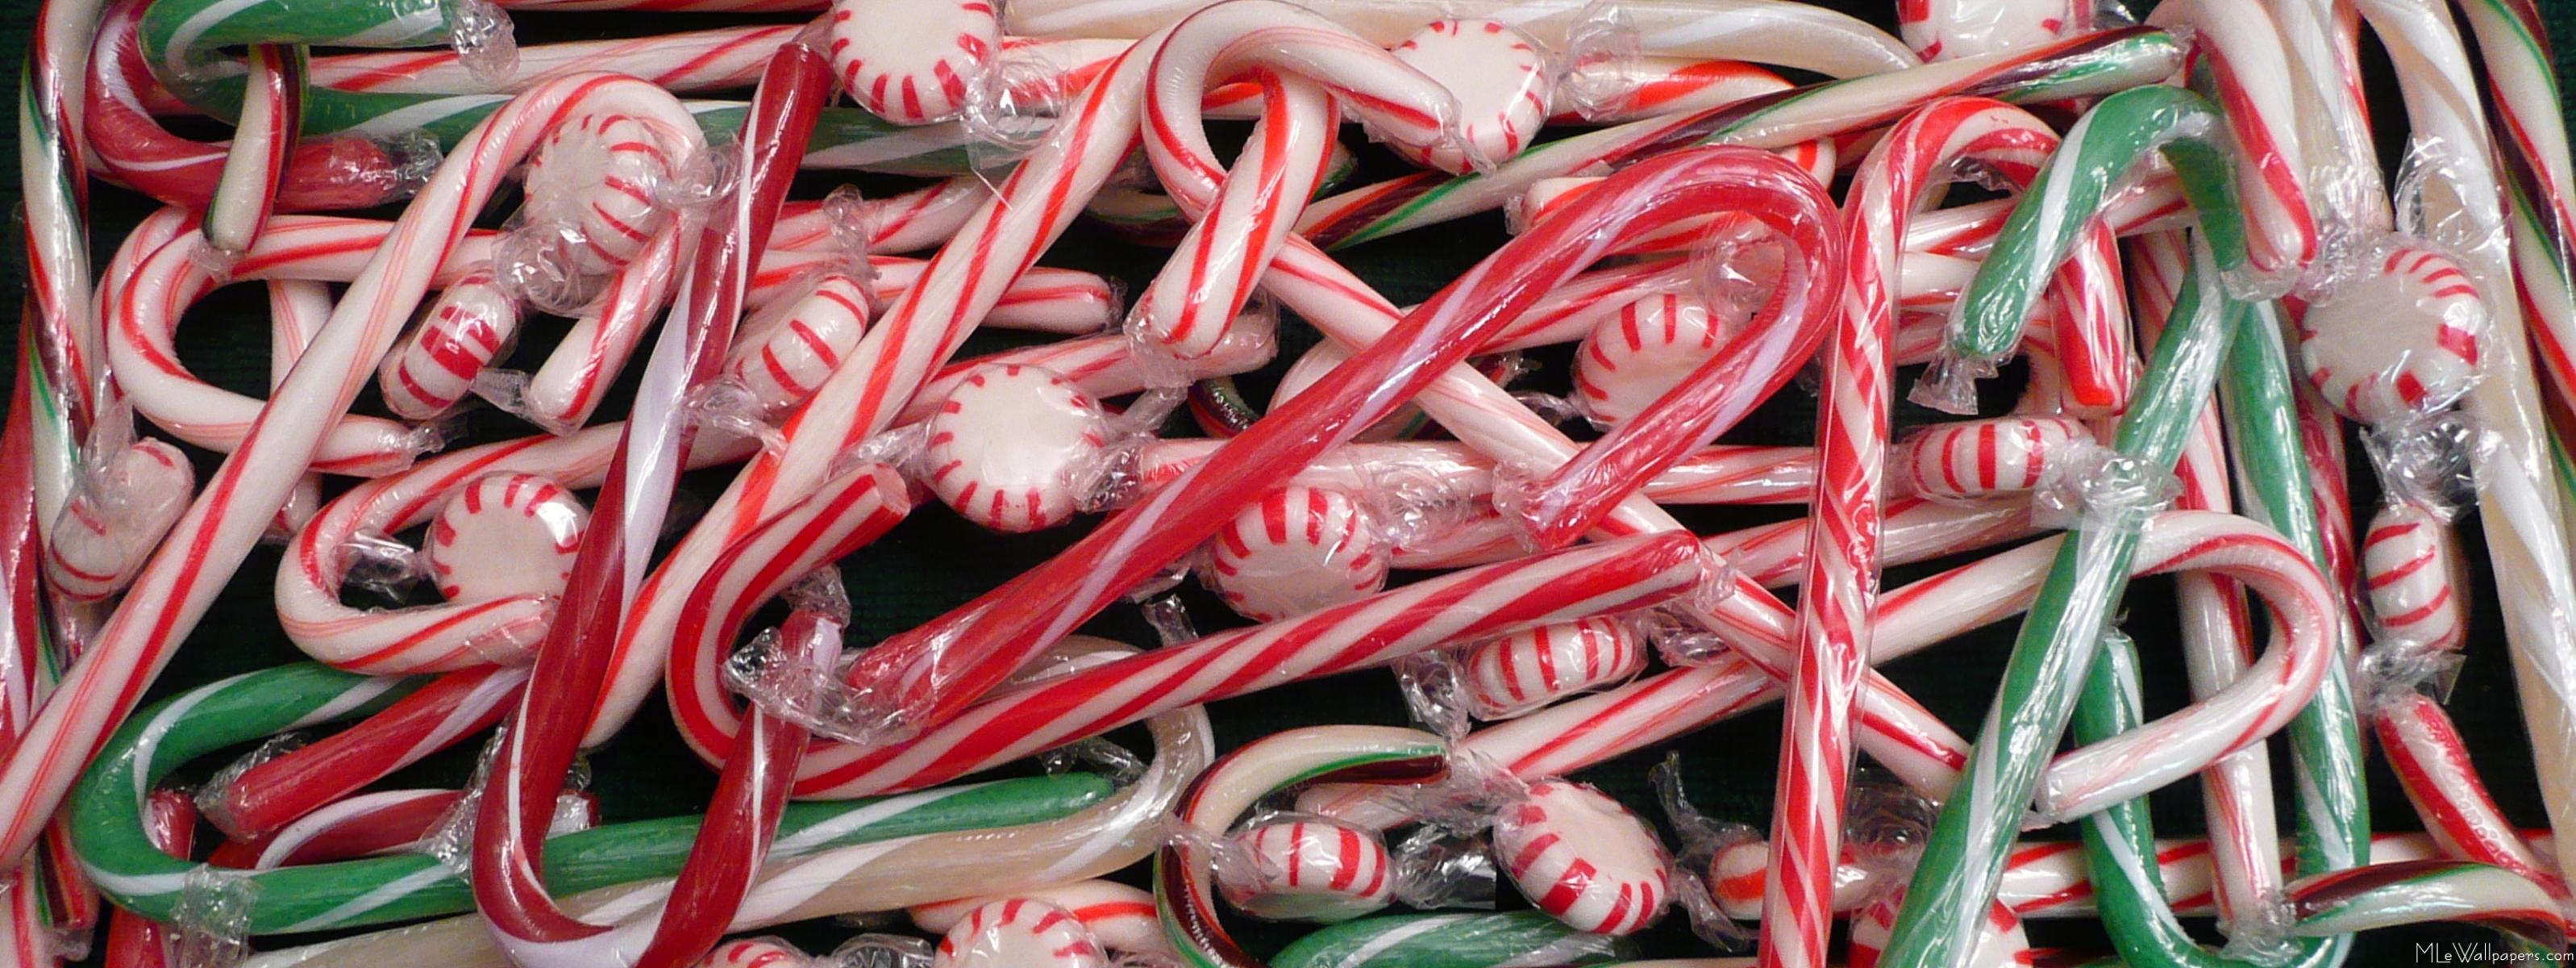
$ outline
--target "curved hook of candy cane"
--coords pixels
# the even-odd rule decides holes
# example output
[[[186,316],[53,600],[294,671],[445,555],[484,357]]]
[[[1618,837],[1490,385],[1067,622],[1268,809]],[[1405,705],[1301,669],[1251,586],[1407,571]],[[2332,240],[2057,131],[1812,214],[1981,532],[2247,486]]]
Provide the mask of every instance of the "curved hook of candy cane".
[[[1432,78],[1328,20],[1273,0],[1238,0],[1208,8],[1180,22],[1153,56],[1144,109],[1154,121],[1145,140],[1147,156],[1175,202],[1196,221],[1177,251],[1138,300],[1133,324],[1184,362],[1204,355],[1223,340],[1228,323],[1250,296],[1250,287],[1289,238],[1302,208],[1320,183],[1334,133],[1327,91],[1351,106],[1378,137],[1424,150],[1458,141],[1459,109],[1456,97]],[[1283,73],[1262,76],[1263,121],[1231,171],[1214,166],[1199,105],[1210,83],[1266,67]]]
[[[1343,726],[1308,728],[1277,733],[1246,744],[1209,767],[1182,799],[1178,820],[1205,838],[1222,838],[1252,804],[1294,783],[1318,780],[1363,781],[1396,784],[1426,784],[1448,776],[1448,745],[1437,736],[1409,729]],[[1241,949],[1219,923],[1210,858],[1206,849],[1182,838],[1162,848],[1155,858],[1155,895],[1168,938],[1192,963],[1227,968],[1256,968],[1264,963]]]
[[[629,113],[648,113],[680,137],[695,137],[696,127],[674,98],[638,81],[583,75],[534,88],[477,128],[462,151],[440,169],[422,200],[409,208],[386,244],[374,253],[268,407],[145,569],[97,642],[65,679],[68,694],[126,697],[98,704],[51,703],[40,713],[26,741],[11,750],[0,768],[0,788],[12,792],[0,814],[0,858],[20,856],[88,756],[115,721],[121,719],[232,574],[306,471],[326,429],[347,410],[363,380],[421,299],[438,267],[463,237],[472,214],[498,189],[503,171],[527,152],[540,132],[561,117],[617,100]]]
[[[264,845],[285,829],[381,778],[495,724],[527,677],[525,668],[486,667],[439,676],[376,714],[323,739],[271,756],[267,747],[228,767],[199,789],[195,801],[206,820],[238,843]]]
[[[144,109],[141,93],[158,87],[145,60],[137,31],[143,11],[152,5],[142,0],[119,0],[108,7],[95,38],[85,93],[84,130],[101,170],[111,178],[168,204],[202,212],[212,201],[228,155],[226,147],[193,142],[170,133]],[[288,153],[273,206],[280,211],[363,209],[399,202],[421,186],[439,159],[435,146],[415,137],[381,140],[356,133],[298,139]]]
[[[2159,4],[2147,17],[2149,23],[2189,37],[2192,50],[2187,76],[2206,68],[2209,80],[2194,85],[2211,93],[2221,105],[2233,148],[2230,156],[2246,226],[2246,268],[2236,281],[2251,295],[2273,296],[2285,291],[2316,255],[2317,229],[2308,201],[2308,173],[2295,106],[2295,83],[2280,28],[2261,4],[2203,0]]]
[[[1843,285],[1846,242],[1833,231],[1836,211],[1826,190],[1797,166],[1767,153],[1747,152],[1745,157],[1762,159],[1740,189],[1756,198],[1737,202],[1739,210],[1761,223],[1788,253],[1780,261],[1780,277],[1768,300],[1724,348],[1705,361],[1646,410],[1513,495],[1506,510],[1540,547],[1558,547],[1589,531],[1648,478],[1735,425],[1763,399],[1789,379],[1832,330],[1830,320],[1840,309],[1833,294]]]
[[[864,653],[850,680],[885,697],[890,709],[926,712],[908,721],[934,726],[1149,574],[1203,541],[1254,496],[1420,393],[1549,290],[1592,262],[1624,232],[1647,231],[1714,206],[1731,205],[1786,225],[1831,209],[1827,202],[1778,190],[1783,177],[1801,180],[1817,196],[1812,180],[1775,156],[1745,149],[1715,148],[1671,153],[1624,171],[1566,211],[1518,238],[1410,314],[1384,337],[1146,501],[1119,513],[1066,553],[950,614]]]
[[[1822,965],[1831,924],[1830,877],[1842,834],[1842,812],[1853,756],[1849,727],[1869,654],[1880,564],[1879,527],[1884,508],[1881,480],[1888,449],[1890,358],[1903,241],[1911,215],[1945,179],[1974,164],[2034,167],[2054,146],[2052,133],[2034,117],[1999,101],[1961,98],[1936,101],[1908,116],[1863,160],[1844,219],[1848,261],[1839,285],[1840,324],[1834,324],[1818,421],[1817,478],[1810,503],[1813,520],[1798,618],[1798,660],[1793,668],[1776,801],[1787,806],[1773,816],[1774,865],[1766,892],[1762,937],[1767,960],[1782,966]],[[1622,440],[1616,430],[1599,447]]]

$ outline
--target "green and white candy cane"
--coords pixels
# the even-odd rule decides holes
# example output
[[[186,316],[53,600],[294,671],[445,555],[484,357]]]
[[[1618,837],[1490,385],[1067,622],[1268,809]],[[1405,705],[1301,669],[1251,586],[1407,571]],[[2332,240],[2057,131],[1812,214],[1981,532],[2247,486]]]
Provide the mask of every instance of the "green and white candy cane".
[[[2565,945],[2567,922],[2546,890],[2519,876],[2489,865],[2449,861],[2406,861],[2331,871],[2302,878],[2287,887],[2269,941],[2277,950],[2265,952],[2260,942],[2245,947],[2252,957],[2233,957],[2201,947],[2183,928],[2168,905],[2146,800],[2136,798],[2084,819],[2082,830],[2100,914],[2125,964],[2147,968],[2228,968],[2256,963],[2265,966],[2340,964],[2351,932],[2428,921],[2461,921],[2492,925],[2531,950],[2558,950]],[[2087,677],[2088,701],[2077,711],[2072,727],[2079,743],[2102,739],[2136,727],[2144,718],[2135,645],[2122,636],[2110,635]]]
[[[466,880],[433,856],[410,854],[256,872],[206,874],[202,865],[167,856],[145,837],[141,814],[148,791],[191,759],[279,732],[372,714],[429,680],[356,676],[314,664],[298,664],[234,677],[179,694],[135,718],[112,737],[77,789],[72,811],[74,848],[102,892],[120,906],[157,920],[170,920],[196,880],[200,890],[210,882],[248,901],[246,933],[263,934],[341,929],[464,912],[474,907]],[[1096,776],[1072,774],[948,788],[905,796],[789,806],[780,826],[776,849],[781,858],[896,838],[1042,822],[1073,814],[1109,796],[1109,784]],[[552,889],[567,893],[674,876],[688,856],[699,818],[680,817],[617,824],[565,836],[549,845],[546,879]]]
[[[1241,950],[1218,921],[1211,854],[1201,842],[1224,838],[1238,819],[1262,799],[1291,786],[1316,781],[1407,783],[1431,783],[1447,776],[1449,748],[1443,738],[1416,730],[1389,727],[1331,726],[1289,730],[1252,741],[1216,762],[1192,784],[1179,805],[1179,821],[1199,835],[1164,847],[1155,857],[1154,883],[1159,918],[1183,965],[1193,968],[1256,968],[1263,963]]]
[[[1319,930],[1289,944],[1270,962],[1276,968],[1495,968],[1506,965],[1568,966],[1602,964],[1629,955],[1627,943],[1621,939],[1580,932],[1539,911],[1501,913],[1392,915],[1352,921]]]
[[[2187,286],[2113,440],[2113,452],[2080,488],[2085,520],[2068,533],[2020,634],[1962,778],[1940,815],[1881,963],[1918,968],[1952,964],[1969,943],[1994,896],[2016,833],[2048,760],[2066,728],[2110,611],[2122,596],[2145,517],[2164,496],[2154,476],[2170,473],[2195,416],[2209,397],[2230,339],[2229,320],[2209,302],[2219,295],[2206,279],[2218,264],[2207,243],[2194,243],[2199,285]],[[2122,139],[2130,154],[2116,164],[2063,150],[2020,202],[1996,245],[2035,259],[2039,249],[2026,237],[2046,227],[2024,213],[2065,203],[2044,191],[2048,179],[2126,169],[2159,143],[2153,139]],[[2204,223],[2234,222],[2227,168],[2214,151],[2195,151],[2177,165],[2185,181],[2208,180],[2191,192]],[[2055,261],[2033,273],[1991,255],[1970,291],[2011,311],[2016,330],[2037,292],[2016,294],[2003,285],[1984,285],[1989,273],[2044,284]],[[2207,106],[2187,92],[2144,88],[2108,99],[2095,110],[2134,111],[2177,97]],[[2080,124],[2068,144],[2099,147]],[[2079,201],[2089,211],[2099,200]]]

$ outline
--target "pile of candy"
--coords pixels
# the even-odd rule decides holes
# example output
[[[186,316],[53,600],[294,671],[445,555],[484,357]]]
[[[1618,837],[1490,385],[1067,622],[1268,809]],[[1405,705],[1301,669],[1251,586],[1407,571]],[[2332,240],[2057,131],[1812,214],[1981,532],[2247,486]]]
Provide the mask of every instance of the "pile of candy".
[[[1896,37],[1849,14],[1784,0],[518,0],[512,9],[685,32],[525,45],[487,0],[43,0],[19,111],[31,286],[0,468],[0,961],[36,967],[101,952],[113,966],[1242,966],[1452,968],[1620,963],[1665,918],[1767,966],[2060,964],[2328,966],[2361,951],[2360,931],[2434,920],[2490,925],[2508,954],[2565,949],[2576,842],[2576,178],[2536,1],[2164,0],[2140,21],[2094,0],[1906,0]],[[1081,531],[1062,552],[920,628],[861,642],[838,570],[916,515],[954,515],[997,532]],[[1578,778],[1777,699],[1786,707],[1769,833],[1703,816],[1669,769],[1660,808],[1621,804]],[[2439,698],[2465,644],[2477,570],[2499,601],[2530,748],[2478,751],[2487,770],[2536,767],[2555,837],[2506,822]],[[681,737],[720,774],[703,815],[604,824],[581,786],[581,752],[612,739],[659,688]],[[284,545],[272,601],[288,637],[312,659],[141,701],[178,648],[225,649],[203,620],[262,541]],[[1982,726],[1962,736],[1872,667],[2008,618],[2021,628]],[[1386,300],[1336,250],[1498,210],[1512,236],[1417,306]],[[1420,726],[1329,725],[1214,743],[1207,707],[1342,673],[1410,703]],[[251,281],[266,289],[274,376],[264,401],[192,374],[173,333],[194,302]],[[2132,576],[2176,574],[2192,702],[2150,721],[2120,607]],[[1131,302],[1099,274],[1036,265],[1081,218],[1169,254]],[[1769,399],[1816,394],[1813,446],[1718,444]],[[91,265],[91,176],[164,204]],[[2426,833],[2377,837],[2361,778],[2375,744]],[[1668,506],[1804,503],[1806,518],[1703,537]],[[2196,778],[2207,838],[2156,841],[2145,796]],[[380,789],[438,751],[485,743],[481,769],[462,789]],[[867,916],[830,956],[736,935],[839,914]],[[2400,84],[2403,141],[2369,126],[2361,76],[2382,49]],[[1193,576],[1250,624],[1203,636],[1175,587]],[[2030,917],[2098,917],[2090,951],[2031,947]],[[1098,616],[1141,610],[1165,641],[1147,650],[1078,633]],[[1265,962],[1231,939],[1230,917],[1308,925]],[[1573,362],[1565,396],[1509,391],[1531,350]],[[812,191],[805,169],[916,177],[909,192]],[[1914,400],[1957,418],[1891,434],[1899,366]],[[1884,567],[1964,561],[1882,594]],[[2475,522],[2489,567],[2473,569],[2453,530]],[[2020,396],[1981,415],[1981,379]],[[1857,751],[1894,779],[1854,785]],[[979,356],[979,328],[1023,334]]]

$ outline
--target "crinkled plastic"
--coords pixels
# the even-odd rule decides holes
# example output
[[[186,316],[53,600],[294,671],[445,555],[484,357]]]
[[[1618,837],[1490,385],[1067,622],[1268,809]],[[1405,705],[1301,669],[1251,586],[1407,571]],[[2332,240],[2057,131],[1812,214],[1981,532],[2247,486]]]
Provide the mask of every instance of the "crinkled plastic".
[[[1434,825],[1423,825],[1394,847],[1395,897],[1399,903],[1421,910],[1471,909],[1488,910],[1495,908],[1500,875],[1489,844],[1482,834],[1462,833]]]
[[[1732,875],[1720,866],[1739,846],[1761,847],[1762,833],[1748,824],[1716,820],[1702,813],[1690,802],[1680,780],[1680,754],[1675,751],[1649,771],[1649,780],[1679,847],[1667,881],[1694,934],[1721,951],[1742,950],[1756,935],[1749,927],[1729,916],[1715,896],[1714,886]]]
[[[352,535],[343,545],[337,557],[344,567],[343,587],[355,587],[385,599],[397,601],[403,599],[414,585],[428,577],[429,573],[421,554],[409,546],[379,533],[360,532]]]
[[[308,742],[302,733],[284,733],[269,738],[253,749],[217,771],[199,788],[193,799],[197,812],[219,830],[234,834],[242,829],[231,813],[231,789],[252,769],[302,748]]]
[[[506,80],[518,70],[519,58],[511,18],[499,5],[488,0],[444,0],[450,33],[450,45],[458,56],[458,61],[478,83],[493,84]]]
[[[846,688],[840,687],[837,672],[844,662],[839,646],[841,626],[827,619],[804,626],[813,630],[814,637],[806,641],[786,642],[779,627],[764,630],[730,656],[723,671],[727,685],[763,712],[786,721],[815,726],[848,718],[850,711],[835,704],[849,696]]]
[[[2381,641],[2363,650],[2355,666],[2357,702],[2364,711],[2383,710],[2417,695],[2429,696],[2438,703],[2446,703],[2457,682],[2463,660],[2458,652],[2411,639],[2400,638]]]
[[[2045,527],[2072,529],[2104,529],[2133,532],[2166,507],[2181,493],[2180,483],[2170,468],[2155,467],[2101,445],[2077,440],[2068,450],[2065,460],[2045,474],[2034,494],[2034,518]]]
[[[2448,520],[2477,500],[2479,473],[2499,443],[2475,418],[2463,413],[2450,413],[2362,434],[2365,449],[2378,472],[2387,498],[2421,506]]]
[[[1145,761],[1123,747],[1097,737],[1070,743],[1047,751],[1039,756],[1041,765],[1050,776],[1072,772],[1084,772],[1106,777],[1119,786],[1130,785],[1142,779],[1149,767]]]
[[[1122,329],[1128,340],[1131,360],[1147,389],[1185,389],[1199,379],[1242,371],[1239,361],[1256,356],[1266,361],[1276,350],[1279,315],[1277,301],[1257,292],[1229,322],[1216,343],[1196,352],[1167,345],[1148,315],[1152,302],[1142,298],[1129,308]]]
[[[815,964],[815,968],[929,968],[933,963],[933,949],[931,943],[923,939],[889,934],[864,934],[848,940]]]
[[[1556,59],[1555,87],[1561,103],[1586,119],[1597,120],[1621,106],[1631,92],[1626,81],[1630,65],[1643,58],[1643,39],[1634,19],[1621,4],[1610,0],[1593,0],[1585,5],[1566,33]]]
[[[201,863],[187,872],[170,922],[176,933],[169,938],[170,954],[175,968],[231,968],[249,957],[248,930],[259,884],[244,873]]]
[[[1065,81],[1070,65],[1056,62],[1050,45],[1025,45],[1003,49],[982,77],[974,79],[966,105],[956,121],[971,138],[967,148],[970,164],[980,172],[1010,165],[1043,140],[1076,91],[1067,89]]]

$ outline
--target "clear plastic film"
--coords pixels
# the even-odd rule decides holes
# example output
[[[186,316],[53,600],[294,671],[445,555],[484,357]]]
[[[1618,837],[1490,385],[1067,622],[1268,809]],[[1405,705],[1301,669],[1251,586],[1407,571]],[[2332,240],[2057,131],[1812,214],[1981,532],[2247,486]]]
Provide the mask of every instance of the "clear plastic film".
[[[2298,350],[2306,379],[2338,413],[2372,427],[2400,433],[2451,408],[2481,380],[2494,320],[2475,282],[2457,258],[2433,243],[2391,235],[2351,248],[2332,263],[2320,263],[2311,274],[2322,279],[2311,293],[2298,324]]]
[[[50,585],[74,601],[96,601],[123,590],[188,506],[196,487],[193,468],[179,448],[158,440],[144,439],[110,451],[84,468],[52,527],[45,565]]]
[[[1754,933],[1731,912],[1719,892],[1720,886],[1752,881],[1753,907],[1741,911],[1741,917],[1759,916],[1760,881],[1768,863],[1761,832],[1748,824],[1717,820],[1701,812],[1689,799],[1680,779],[1680,757],[1677,751],[1649,771],[1649,779],[1678,846],[1668,883],[1694,934],[1721,951],[1740,950],[1753,940]]]
[[[450,46],[471,77],[481,83],[499,83],[515,74],[519,66],[519,53],[510,16],[499,5],[488,0],[442,0],[450,35]]]
[[[175,933],[168,939],[171,958],[176,968],[232,968],[252,953],[248,940],[250,919],[258,894],[258,883],[246,873],[200,864],[187,871],[170,921]]]
[[[2445,703],[2456,685],[2463,659],[2457,651],[2406,638],[2385,639],[2363,650],[2355,667],[2357,703],[2365,713],[2385,710],[2419,696],[2431,697],[2436,703]]]
[[[849,704],[857,697],[841,683],[839,672],[845,665],[841,644],[841,624],[825,616],[820,622],[788,623],[787,628],[805,628],[811,633],[801,641],[788,641],[782,627],[764,630],[730,656],[723,671],[727,685],[766,714],[833,736],[827,726],[843,729],[862,714]]]
[[[1567,28],[1556,58],[1557,75],[1554,83],[1560,105],[1587,119],[1601,119],[1625,105],[1633,91],[1628,79],[1644,55],[1643,38],[1633,16],[1618,2],[1595,0],[1585,5],[1573,24]]]
[[[900,935],[870,933],[854,937],[840,945],[829,955],[813,963],[818,968],[929,968],[934,964],[934,946],[927,940]]]
[[[2180,483],[2170,468],[2156,467],[2103,446],[2079,440],[2069,447],[2063,463],[2045,473],[2034,492],[2034,518],[2044,527],[2134,534],[2153,516],[2167,507],[2181,492]]]
[[[968,99],[956,121],[969,137],[967,151],[970,163],[978,172],[993,170],[1012,164],[1042,141],[1077,92],[1066,83],[1075,65],[1065,62],[1054,45],[1030,44],[1005,48],[993,59],[990,69],[974,80]]]
[[[196,792],[194,802],[197,812],[218,829],[229,833],[242,830],[231,814],[232,789],[239,784],[242,777],[254,768],[287,755],[303,747],[307,741],[302,733],[283,733],[269,738],[253,749],[215,772]]]

